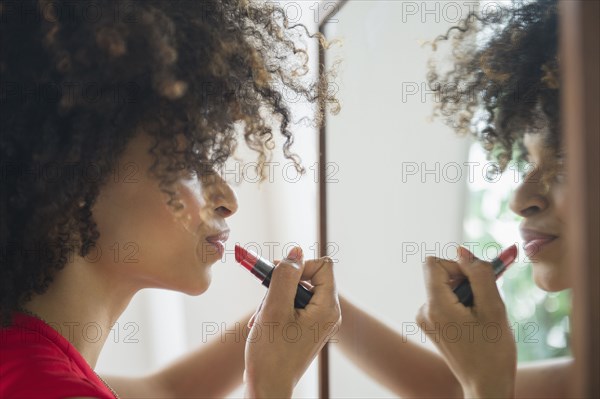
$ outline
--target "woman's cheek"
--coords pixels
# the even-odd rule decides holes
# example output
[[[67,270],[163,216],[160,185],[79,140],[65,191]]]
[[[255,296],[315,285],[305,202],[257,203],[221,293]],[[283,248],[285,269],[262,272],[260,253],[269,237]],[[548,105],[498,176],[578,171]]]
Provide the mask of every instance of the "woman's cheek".
[[[561,183],[559,184],[555,184],[552,190],[553,194],[557,217],[561,222],[565,223],[567,219],[568,209],[568,191],[565,183]]]
[[[196,235],[199,233],[199,227],[207,223],[209,215],[207,204],[204,198],[203,189],[200,182],[196,179],[186,179],[180,181],[178,185],[178,189],[180,197],[179,201],[182,206],[180,210],[174,212],[176,221],[182,225],[187,232]]]

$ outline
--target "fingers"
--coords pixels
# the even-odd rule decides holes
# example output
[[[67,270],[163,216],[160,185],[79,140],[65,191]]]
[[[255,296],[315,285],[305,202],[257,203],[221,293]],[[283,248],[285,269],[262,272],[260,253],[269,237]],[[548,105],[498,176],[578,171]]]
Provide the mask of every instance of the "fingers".
[[[474,306],[480,309],[486,309],[492,311],[500,311],[504,312],[504,304],[502,300],[496,284],[496,277],[494,274],[492,265],[488,262],[483,261],[477,258],[465,248],[459,246],[459,258],[458,265],[462,271],[469,280],[473,294],[474,300]]]
[[[304,262],[302,252],[299,247],[295,247],[283,261],[275,260],[276,267],[272,274],[269,289],[262,305],[262,313],[269,312],[272,317],[282,317],[286,314],[291,315],[294,309],[294,300],[299,283],[314,294],[308,306],[316,305],[325,309],[334,309],[337,305],[337,294],[333,270],[333,262],[331,258],[325,257]],[[257,316],[252,319],[254,321],[258,315],[257,310]],[[273,316],[272,312],[278,312]]]
[[[333,260],[329,257],[323,257],[321,258],[305,262],[305,267],[302,278],[310,281],[313,286],[311,290],[314,294],[313,298],[311,301],[312,304],[320,304],[330,306],[337,303],[337,294],[333,268]]]
[[[427,295],[430,303],[434,306],[439,306],[440,304],[457,303],[458,299],[452,291],[452,287],[462,274],[459,265],[455,262],[449,261],[435,257],[427,256],[423,266],[424,277]]]
[[[329,257],[325,256],[318,259],[309,260],[305,262],[304,269],[302,276],[302,280],[309,280],[313,286],[334,286],[333,260]]]
[[[272,274],[268,292],[262,306],[263,312],[274,313],[279,318],[285,314],[291,314],[294,308],[294,300],[298,284],[301,278],[303,270],[303,254],[301,248],[295,246],[289,253],[287,258],[277,264]]]
[[[325,266],[330,266],[326,264],[328,263],[332,266],[334,261],[328,257],[323,257],[321,258],[308,260],[304,262],[304,270],[302,274],[300,284],[309,289],[312,289],[316,282],[312,281],[319,270]],[[276,259],[273,262],[276,266],[281,260]],[[320,273],[316,280],[322,279],[322,273]],[[328,278],[326,278],[323,284],[327,284]],[[312,284],[309,284],[308,281],[311,281]],[[333,281],[333,278],[330,280]]]

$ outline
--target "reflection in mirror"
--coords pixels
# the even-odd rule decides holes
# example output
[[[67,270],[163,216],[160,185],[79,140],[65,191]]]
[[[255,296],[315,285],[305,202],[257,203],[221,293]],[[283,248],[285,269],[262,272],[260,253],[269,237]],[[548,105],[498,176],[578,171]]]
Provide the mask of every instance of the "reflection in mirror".
[[[520,241],[519,218],[509,208],[509,196],[523,180],[523,163],[509,163],[504,173],[500,175],[496,164],[488,160],[480,144],[457,136],[449,127],[430,117],[440,97],[427,83],[427,63],[433,54],[427,42],[444,33],[474,9],[474,2],[351,1],[345,3],[323,30],[328,38],[341,38],[344,45],[327,53],[326,64],[331,65],[341,58],[342,64],[336,89],[342,105],[340,114],[327,120],[326,136],[327,160],[327,227],[328,253],[338,264],[336,272],[343,314],[342,328],[329,345],[330,397],[399,397],[398,380],[411,376],[410,356],[420,356],[424,362],[430,359],[435,377],[415,377],[432,386],[448,383],[453,377],[435,354],[434,342],[416,325],[415,316],[426,298],[422,267],[426,256],[436,256],[457,261],[457,245],[465,245],[477,256],[488,261],[497,256],[500,249]],[[520,362],[569,355],[569,291],[549,293],[535,286],[526,254],[520,251],[517,261],[498,281],[515,337]],[[398,347],[385,346],[387,339],[394,334],[403,334]],[[438,60],[450,59],[442,48],[434,54]],[[481,5],[480,11],[489,6],[489,2]],[[453,68],[447,60],[443,68]],[[424,346],[432,352],[420,352]],[[374,331],[384,335],[369,336]],[[460,390],[447,393],[460,395]]]

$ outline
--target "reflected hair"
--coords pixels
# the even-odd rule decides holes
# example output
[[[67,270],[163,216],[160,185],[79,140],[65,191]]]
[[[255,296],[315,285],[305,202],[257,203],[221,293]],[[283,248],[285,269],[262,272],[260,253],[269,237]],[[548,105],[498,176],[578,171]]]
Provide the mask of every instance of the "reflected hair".
[[[496,12],[483,16],[474,11],[470,12],[467,17],[431,42],[434,51],[449,43],[451,70],[442,70],[443,64],[432,58],[429,63],[427,78],[430,88],[436,92],[438,101],[434,108],[434,114],[461,135],[473,135],[481,142],[489,157],[497,161],[503,170],[512,158],[520,159],[524,153],[522,140],[525,133],[544,133],[546,144],[555,151],[557,155],[562,156],[560,133],[560,87],[558,37],[558,0],[538,0],[529,2],[513,1],[511,5],[501,6],[496,4]]]

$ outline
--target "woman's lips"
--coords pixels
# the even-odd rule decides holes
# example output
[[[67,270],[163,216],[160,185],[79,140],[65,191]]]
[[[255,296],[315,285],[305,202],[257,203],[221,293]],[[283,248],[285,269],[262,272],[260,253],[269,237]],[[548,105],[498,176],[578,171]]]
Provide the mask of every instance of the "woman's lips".
[[[225,244],[224,244],[227,240],[229,236],[229,230],[227,230],[214,235],[212,235],[207,237],[206,240],[217,252],[221,258],[223,256],[225,249]]]
[[[521,235],[524,241],[524,244],[523,248],[528,257],[531,258],[540,252],[542,248],[553,241],[559,237],[552,235],[538,232],[534,230],[528,229],[521,229]]]
[[[216,251],[219,255],[221,257],[223,256],[225,249],[224,243],[220,241],[210,241],[209,244],[216,249]]]

